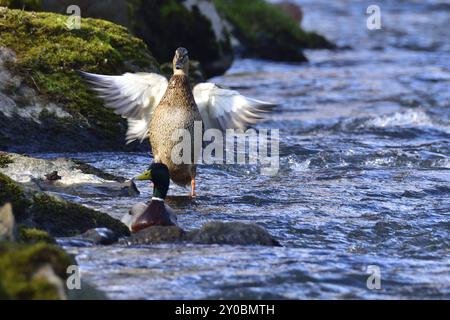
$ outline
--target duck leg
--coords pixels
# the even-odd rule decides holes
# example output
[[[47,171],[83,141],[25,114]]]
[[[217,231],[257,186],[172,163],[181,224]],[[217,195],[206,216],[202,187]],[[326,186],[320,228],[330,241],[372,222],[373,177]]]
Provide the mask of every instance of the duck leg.
[[[196,185],[195,178],[192,178],[191,181],[191,188],[190,197],[196,197],[195,187]]]

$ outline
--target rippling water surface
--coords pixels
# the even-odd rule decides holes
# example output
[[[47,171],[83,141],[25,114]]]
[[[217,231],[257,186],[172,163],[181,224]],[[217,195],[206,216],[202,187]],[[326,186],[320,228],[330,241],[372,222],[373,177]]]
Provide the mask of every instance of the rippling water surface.
[[[84,278],[107,292],[111,298],[169,299],[214,298],[450,298],[450,46],[449,37],[450,5],[445,1],[378,1],[382,11],[382,31],[366,30],[366,1],[312,1],[301,1],[305,14],[304,26],[322,33],[346,49],[335,51],[307,51],[311,63],[298,65],[239,59],[225,76],[213,80],[219,83],[237,89],[248,95],[283,104],[269,120],[258,127],[280,129],[280,171],[276,177],[260,176],[257,166],[200,166],[198,179],[199,197],[193,201],[186,200],[187,190],[171,187],[169,203],[178,211],[181,225],[188,230],[211,220],[252,222],[264,226],[284,245],[280,248],[221,246],[163,245],[139,247],[109,247],[67,248],[77,255]],[[69,155],[86,161],[111,173],[130,177],[148,167],[149,154],[97,153]],[[141,198],[78,198],[80,202],[120,218],[134,202],[148,199],[150,188],[140,183]],[[367,268],[370,264],[381,268],[382,289],[373,291],[366,288]]]

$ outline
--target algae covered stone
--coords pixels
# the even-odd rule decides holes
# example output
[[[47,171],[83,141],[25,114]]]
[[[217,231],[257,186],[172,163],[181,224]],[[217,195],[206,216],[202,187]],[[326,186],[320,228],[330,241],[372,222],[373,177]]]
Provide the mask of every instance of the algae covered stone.
[[[22,299],[26,300],[35,299],[56,300],[62,298],[59,288],[50,281],[44,277],[36,276],[36,273],[44,267],[48,266],[58,278],[65,280],[67,276],[67,268],[71,265],[75,264],[74,260],[64,251],[57,246],[41,243],[30,245],[4,242],[0,242],[0,299]]]
[[[306,61],[306,57],[302,54],[302,49],[309,48],[332,48],[335,46],[323,37],[313,32],[307,32],[300,28],[300,24],[276,5],[267,2],[263,0],[248,0],[244,1],[236,0],[214,0],[218,10],[231,23],[234,35],[239,41],[242,47],[244,56],[251,57],[282,61]]]
[[[27,227],[36,228],[43,230],[54,236],[72,236],[80,234],[92,228],[105,227],[111,229],[119,236],[124,236],[129,234],[129,230],[124,224],[105,213],[99,212],[74,203],[69,202],[44,193],[26,189],[25,187],[14,181],[5,175],[0,173],[0,204],[11,202],[17,223],[26,225]]]
[[[28,243],[32,243],[30,244],[42,242],[50,244],[56,244],[56,240],[52,237],[50,236],[48,232],[34,228],[26,228],[28,227],[22,225],[18,227],[18,240],[19,242]]]
[[[5,81],[0,84],[0,99],[3,95],[6,108],[0,109],[0,134],[2,148],[31,151],[48,150],[105,150],[124,149],[125,121],[103,106],[102,102],[89,89],[77,71],[81,70],[104,74],[121,74],[128,71],[133,72],[143,71],[150,72],[159,72],[159,66],[143,41],[131,35],[126,28],[107,21],[87,18],[81,20],[81,28],[70,30],[66,25],[68,17],[60,14],[41,12],[37,13],[1,7],[0,40],[0,73],[4,74]]]
[[[224,22],[219,15],[213,2],[208,0],[113,0],[98,1],[84,0],[42,0],[40,10],[53,12],[64,13],[69,5],[79,5],[83,17],[90,17],[108,20],[126,26],[133,34],[142,39],[149,47],[157,60],[162,63],[169,61],[172,57],[175,49],[180,46],[184,46],[189,49],[192,57],[200,61],[204,69],[205,74],[210,77],[224,73],[232,64],[234,55],[230,42],[229,34]]]
[[[252,245],[275,246],[280,246],[279,242],[271,236],[269,232],[262,227],[255,224],[249,224],[237,222],[231,222],[227,223],[219,222],[208,222],[199,229],[193,230],[186,235],[186,239],[197,244],[211,244],[234,245]]]

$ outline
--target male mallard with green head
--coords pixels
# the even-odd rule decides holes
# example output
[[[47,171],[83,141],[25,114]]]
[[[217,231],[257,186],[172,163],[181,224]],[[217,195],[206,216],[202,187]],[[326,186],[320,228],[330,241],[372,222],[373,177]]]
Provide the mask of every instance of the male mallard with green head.
[[[192,89],[188,80],[189,62],[188,51],[184,48],[178,48],[173,59],[173,76],[169,81],[164,77],[155,73],[129,73],[119,76],[113,76],[99,75],[82,72],[82,74],[101,98],[105,100],[105,106],[128,120],[128,129],[126,138],[127,144],[135,140],[142,141],[149,137],[155,162],[164,163],[168,168],[172,181],[182,186],[191,185],[191,196],[195,195],[196,159],[194,155],[200,155],[199,151],[194,148],[200,148],[202,143],[194,144],[194,121],[202,121],[204,129],[215,128],[224,131],[228,129],[245,129],[263,119],[263,115],[276,105],[246,97],[233,90],[222,89],[213,83],[199,83]],[[185,129],[192,135],[191,162],[187,164],[175,164],[171,156],[173,147],[180,142],[172,139],[175,132],[180,129]]]
[[[137,232],[151,226],[169,226],[176,225],[176,216],[173,211],[165,202],[170,183],[169,170],[166,165],[159,163],[153,163],[144,173],[136,177],[135,180],[151,180],[153,183],[153,195],[152,200],[143,213],[137,216],[135,220],[131,224],[131,232]]]

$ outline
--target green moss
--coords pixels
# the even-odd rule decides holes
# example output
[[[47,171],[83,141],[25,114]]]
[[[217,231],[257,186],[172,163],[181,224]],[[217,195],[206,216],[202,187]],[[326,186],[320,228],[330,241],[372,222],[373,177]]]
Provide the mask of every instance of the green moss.
[[[140,70],[157,71],[159,67],[156,61],[142,41],[130,35],[126,28],[114,24],[106,21],[93,19],[81,19],[81,29],[69,30],[66,26],[67,16],[51,13],[39,13],[5,9],[1,12],[2,18],[0,25],[0,45],[11,49],[17,54],[17,63],[9,67],[24,78],[31,87],[35,88],[44,96],[62,106],[76,118],[87,119],[89,128],[96,136],[105,137],[122,137],[126,128],[119,124],[123,121],[109,109],[103,107],[103,103],[88,88],[86,84],[77,72],[79,70],[104,74],[118,74],[128,71],[136,71]]]
[[[0,173],[0,205],[9,202],[12,204],[15,217],[17,222],[27,226],[44,230],[53,236],[72,236],[80,234],[90,229],[100,227],[105,227],[111,229],[120,236],[124,236],[129,234],[129,230],[124,224],[104,213],[93,210],[74,203],[61,200],[44,193],[25,191],[23,187],[6,176]],[[37,232],[28,234],[37,236]],[[44,237],[42,233],[40,237]]]
[[[9,164],[13,163],[13,161],[10,156],[6,153],[0,152],[0,168],[6,168],[8,165]]]
[[[59,200],[46,194],[40,193],[34,195],[31,210],[35,225],[55,236],[72,236],[80,234],[90,229],[95,228],[100,226],[108,228],[114,231],[121,236],[130,234],[127,227],[119,221],[107,215],[74,203]]]
[[[8,202],[12,204],[14,212],[15,217],[19,220],[25,217],[27,208],[30,206],[31,202],[27,200],[26,195],[25,197],[24,189],[4,174],[0,173],[0,206]]]
[[[189,50],[190,57],[201,62],[206,75],[209,77],[223,73],[232,61],[232,50],[229,38],[222,42],[217,40],[210,21],[200,11],[197,6],[193,6],[191,12],[183,5],[181,0],[129,0],[130,14],[133,23],[132,28],[135,34],[146,42],[151,47],[156,58],[160,61],[171,61],[177,47],[184,46]],[[229,54],[230,60],[228,65],[221,65],[216,62]]]
[[[25,226],[21,225],[18,229],[18,239],[20,242],[29,243],[33,243],[44,242],[50,244],[55,244],[56,242],[54,238],[52,237],[45,231],[33,228],[28,228]]]
[[[58,299],[59,297],[57,289],[45,279],[33,277],[39,268],[46,265],[50,265],[54,271],[56,275],[65,280],[67,276],[66,271],[69,266],[75,264],[72,258],[65,252],[57,246],[41,243],[30,245],[0,242],[0,299],[23,299],[27,300],[34,299]]]
[[[305,59],[300,50],[304,48],[331,48],[334,46],[323,37],[313,32],[306,32],[302,30],[297,22],[275,5],[262,0],[248,0],[244,1],[234,0],[214,0],[218,11],[223,13],[226,19],[235,27],[236,35],[245,47],[246,51],[244,55],[277,60],[294,61],[301,61]]]

